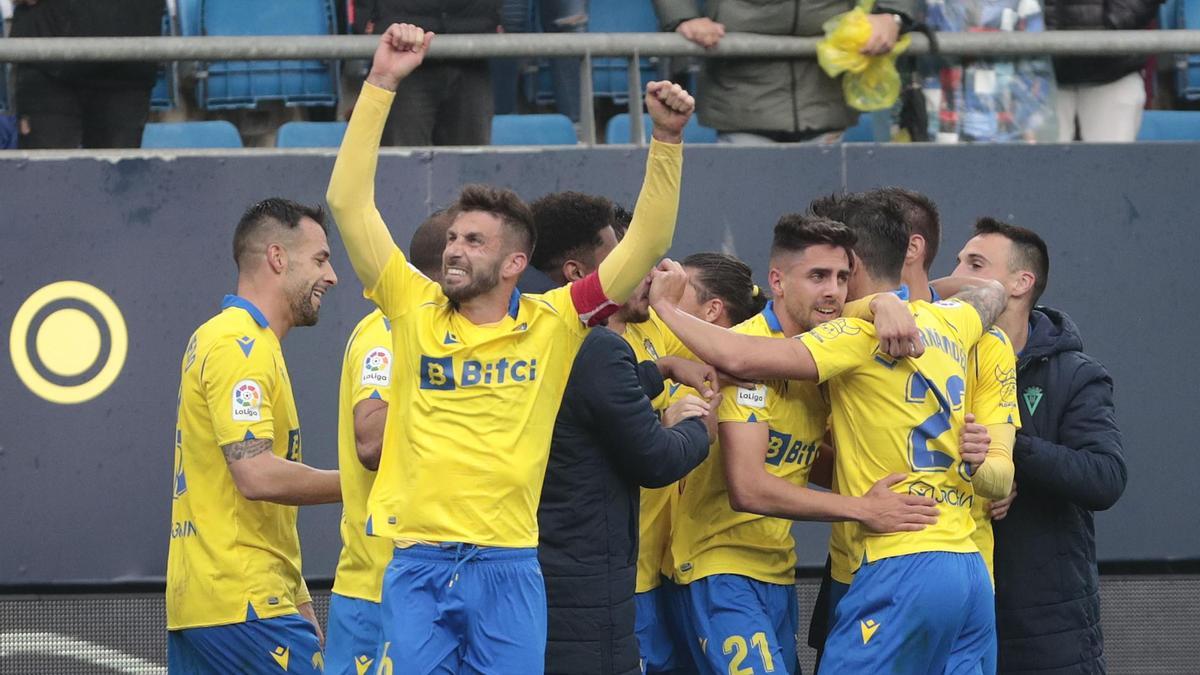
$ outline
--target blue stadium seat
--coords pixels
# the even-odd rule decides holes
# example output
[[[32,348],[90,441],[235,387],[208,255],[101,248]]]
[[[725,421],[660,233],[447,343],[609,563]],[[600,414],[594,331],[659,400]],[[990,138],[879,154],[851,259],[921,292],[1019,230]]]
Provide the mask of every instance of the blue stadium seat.
[[[142,148],[238,148],[243,147],[241,139],[236,127],[228,121],[197,121],[195,122],[161,123],[149,123],[145,125],[142,141]]]
[[[843,136],[843,142],[875,142],[874,122],[871,114],[867,113],[861,113],[858,117],[858,121],[856,125],[847,129]]]
[[[536,114],[514,115],[494,115],[492,122],[492,145],[574,145],[578,142],[575,130],[569,118],[561,114]]]
[[[183,36],[196,36],[201,35],[201,12],[202,0],[177,0],[176,5],[177,18],[179,27],[179,34]]]
[[[606,0],[589,3],[589,13],[588,32],[604,33],[619,32],[659,32],[659,25],[652,3],[648,0]],[[615,104],[622,105],[628,102],[628,59],[622,58],[601,57],[592,59],[593,96],[612,99]],[[657,70],[649,59],[642,58],[640,63],[641,81],[640,91],[648,81],[656,80]]]
[[[177,71],[175,62],[166,62],[159,65],[156,81],[150,97],[150,109],[158,111],[169,110],[175,107],[177,84]],[[169,36],[174,34],[169,11],[164,11],[162,31],[162,35]]]
[[[277,134],[276,147],[285,148],[339,147],[347,127],[347,122],[288,122],[280,126]]]
[[[198,80],[197,99],[202,107],[209,109],[253,108],[263,101],[281,101],[290,106],[333,106],[337,103],[338,62],[306,61],[221,61],[208,64],[206,76]],[[244,0],[201,0],[201,32],[205,35],[243,36],[286,35],[296,36],[333,34],[337,31],[332,0],[265,0],[255,3],[253,11],[248,11]]]
[[[1137,141],[1200,141],[1200,111],[1179,111],[1145,110],[1143,114],[1141,126],[1137,137]]]
[[[631,131],[630,116],[626,113],[620,113],[611,118],[607,124],[605,134],[605,144],[629,144]],[[685,127],[683,133],[684,143],[703,144],[717,142],[717,132],[707,127],[701,126],[694,115]],[[652,125],[649,115],[643,113],[643,129],[645,139],[648,143],[652,132]]]
[[[1188,100],[1200,100],[1200,54],[1180,55],[1176,62],[1176,92],[1179,97]],[[1175,28],[1196,30],[1200,28],[1200,0],[1177,0]]]

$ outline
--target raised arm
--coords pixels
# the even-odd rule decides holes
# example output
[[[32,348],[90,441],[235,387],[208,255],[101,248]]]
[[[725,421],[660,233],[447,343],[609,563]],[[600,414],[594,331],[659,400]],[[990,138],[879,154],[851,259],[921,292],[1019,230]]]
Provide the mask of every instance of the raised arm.
[[[682,131],[694,111],[695,101],[686,90],[666,80],[647,84],[645,101],[654,125],[644,180],[627,233],[615,249],[599,266],[598,273],[606,297],[619,305],[627,299],[646,275],[671,246],[678,212],[682,163]]]
[[[287,505],[303,505],[341,502],[339,472],[332,470],[319,470],[295,461],[287,460],[272,453],[273,440],[268,438],[244,440],[222,446],[225,458],[237,489],[247,500],[264,501]]]
[[[366,290],[374,289],[389,259],[398,249],[375,204],[375,179],[381,135],[389,113],[398,83],[421,64],[434,36],[408,24],[394,24],[381,36],[370,74],[362,89],[336,160],[326,198],[354,269]]]
[[[734,376],[752,380],[765,379],[786,379],[816,381],[818,374],[816,365],[807,347],[798,340],[786,340],[737,334],[692,316],[677,307],[687,282],[687,274],[678,263],[669,259],[662,261],[654,273],[650,291],[651,304],[661,319],[670,329],[700,360]]]

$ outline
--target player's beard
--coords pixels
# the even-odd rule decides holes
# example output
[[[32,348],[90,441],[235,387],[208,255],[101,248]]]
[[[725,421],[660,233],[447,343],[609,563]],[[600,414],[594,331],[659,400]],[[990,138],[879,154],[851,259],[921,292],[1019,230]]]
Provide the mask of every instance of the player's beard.
[[[319,306],[315,305],[313,295],[322,282],[318,281],[308,285],[302,282],[297,284],[289,293],[288,298],[293,320],[293,326],[304,327],[316,325],[319,318]]]
[[[444,273],[441,285],[443,292],[456,307],[494,289],[499,284],[500,272],[500,261],[485,270],[472,264],[469,269],[470,281],[467,285],[455,286],[447,286]]]

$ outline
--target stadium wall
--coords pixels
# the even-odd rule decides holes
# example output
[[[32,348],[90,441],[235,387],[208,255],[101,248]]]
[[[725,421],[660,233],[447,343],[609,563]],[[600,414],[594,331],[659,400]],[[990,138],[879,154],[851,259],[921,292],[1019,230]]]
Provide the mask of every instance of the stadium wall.
[[[234,289],[231,231],[245,205],[271,195],[321,202],[334,158],[329,151],[156,155],[110,153],[86,157],[55,153],[4,156],[0,165],[0,335],[9,335],[0,370],[0,592],[95,583],[162,582],[170,529],[174,414],[180,362],[190,332],[215,312],[222,295]],[[1045,302],[1065,310],[1080,324],[1088,351],[1106,363],[1113,375],[1131,480],[1121,503],[1096,518],[1099,553],[1105,561],[1168,561],[1200,558],[1194,523],[1200,515],[1190,486],[1188,424],[1200,401],[1191,354],[1200,326],[1193,297],[1200,232],[1194,225],[1196,143],[1119,146],[884,146],[724,148],[689,148],[674,255],[725,248],[747,259],[763,283],[771,227],[781,213],[803,209],[811,196],[894,183],[926,192],[940,204],[946,229],[935,273],[947,273],[976,216],[989,215],[1039,230],[1051,245],[1052,269]],[[490,182],[514,188],[527,199],[562,188],[601,193],[631,205],[640,186],[645,151],[627,148],[386,152],[380,163],[379,207],[402,247],[426,214],[450,201],[464,182]],[[337,378],[347,334],[369,307],[339,244],[332,236],[340,285],[326,300],[320,326],[292,332],[284,342],[303,426],[305,461],[321,467],[334,467]],[[307,577],[330,578],[338,553],[338,507],[305,508],[300,519]],[[823,563],[825,527],[796,526],[801,567]]]

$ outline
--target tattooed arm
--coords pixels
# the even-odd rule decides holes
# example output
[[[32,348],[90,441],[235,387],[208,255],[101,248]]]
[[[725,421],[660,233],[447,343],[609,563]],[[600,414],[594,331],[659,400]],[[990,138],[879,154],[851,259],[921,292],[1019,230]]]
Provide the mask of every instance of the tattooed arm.
[[[994,324],[1006,307],[1007,294],[1004,288],[999,282],[991,280],[977,280],[978,284],[970,285],[958,292],[952,297],[972,306],[978,313],[985,330]]]
[[[273,439],[250,439],[221,446],[237,490],[248,500],[265,501],[288,505],[303,505],[341,502],[339,475],[336,470],[320,470],[272,454]]]

